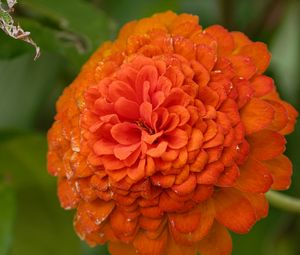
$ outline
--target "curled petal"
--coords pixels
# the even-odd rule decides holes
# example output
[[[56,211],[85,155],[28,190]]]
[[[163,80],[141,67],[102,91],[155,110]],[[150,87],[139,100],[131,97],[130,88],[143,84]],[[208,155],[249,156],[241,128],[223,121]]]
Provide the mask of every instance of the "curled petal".
[[[284,155],[279,155],[278,157],[262,162],[264,166],[266,166],[272,175],[273,179],[273,183],[271,187],[272,189],[277,190],[285,190],[289,188],[291,183],[292,169],[292,164],[290,160]]]

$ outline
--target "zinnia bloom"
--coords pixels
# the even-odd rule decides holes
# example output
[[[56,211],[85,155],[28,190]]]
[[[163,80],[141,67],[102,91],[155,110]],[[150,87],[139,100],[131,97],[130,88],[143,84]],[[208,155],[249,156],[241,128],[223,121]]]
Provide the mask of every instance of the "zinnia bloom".
[[[247,233],[256,222],[268,214],[268,205],[264,193],[271,189],[282,190],[289,188],[292,171],[291,161],[284,155],[286,141],[284,136],[293,130],[297,113],[291,105],[281,100],[271,78],[263,74],[270,62],[270,55],[265,44],[252,41],[241,32],[229,32],[218,24],[202,30],[197,16],[168,12],[125,24],[116,41],[104,43],[84,66],[78,77],[63,93],[57,103],[57,114],[53,125],[48,134],[49,147],[48,158],[48,169],[51,174],[58,177],[58,195],[63,209],[76,209],[74,224],[78,236],[92,245],[108,243],[112,255],[175,255],[179,254],[194,255],[198,252],[202,255],[226,255],[231,253],[232,245],[228,229],[237,233]]]

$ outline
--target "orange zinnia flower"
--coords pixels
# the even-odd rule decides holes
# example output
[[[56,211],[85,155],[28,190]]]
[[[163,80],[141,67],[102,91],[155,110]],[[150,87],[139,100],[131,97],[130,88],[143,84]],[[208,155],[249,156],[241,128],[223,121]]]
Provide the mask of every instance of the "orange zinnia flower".
[[[116,41],[104,43],[85,65],[77,78],[64,92],[58,101],[55,121],[48,134],[49,147],[48,158],[49,173],[58,177],[58,194],[62,207],[69,209],[76,208],[75,229],[79,236],[91,245],[109,243],[110,254],[121,255],[173,255],[180,254],[195,255],[197,251],[204,255],[225,255],[231,253],[231,238],[226,229],[239,233],[247,233],[256,222],[268,214],[268,204],[264,194],[270,189],[281,190],[289,188],[292,166],[288,158],[282,154],[285,149],[285,135],[293,130],[297,113],[293,107],[279,98],[273,80],[263,74],[270,62],[270,55],[265,44],[258,42],[253,42],[240,32],[229,32],[220,25],[211,26],[203,30],[198,23],[198,17],[186,14],[177,15],[171,11],[129,23],[123,27]]]

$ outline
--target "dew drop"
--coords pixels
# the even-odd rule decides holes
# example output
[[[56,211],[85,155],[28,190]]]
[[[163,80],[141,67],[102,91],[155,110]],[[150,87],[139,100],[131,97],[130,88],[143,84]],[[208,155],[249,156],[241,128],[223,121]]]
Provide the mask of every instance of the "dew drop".
[[[95,224],[98,225],[99,225],[107,218],[103,217],[102,218],[98,218],[95,220]]]
[[[79,183],[78,181],[75,181],[75,187],[77,192],[79,193],[80,192],[80,188]]]

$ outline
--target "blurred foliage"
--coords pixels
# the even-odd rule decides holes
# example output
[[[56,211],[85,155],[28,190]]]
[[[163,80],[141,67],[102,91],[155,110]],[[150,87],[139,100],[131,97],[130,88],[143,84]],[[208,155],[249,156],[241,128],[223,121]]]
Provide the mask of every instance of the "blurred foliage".
[[[268,72],[276,81],[281,95],[299,109],[300,95],[300,77],[298,60],[300,56],[300,37],[299,24],[300,2],[295,0],[132,0],[20,0],[15,10],[15,18],[37,43],[41,47],[42,55],[36,62],[33,61],[34,51],[28,44],[10,38],[0,31],[0,216],[0,255],[41,255],[64,254],[81,255],[108,254],[106,247],[90,248],[75,235],[72,225],[73,212],[67,212],[61,209],[56,196],[56,186],[55,179],[49,176],[46,170],[46,132],[52,123],[55,110],[55,102],[62,91],[76,76],[82,65],[96,48],[105,40],[113,39],[122,25],[128,21],[170,9],[177,12],[187,12],[199,15],[201,23],[204,27],[217,23],[221,24],[232,30],[240,30],[249,35],[252,40],[261,40],[268,44],[273,55],[271,66]],[[300,217],[277,210],[272,208],[268,217],[257,224],[249,234],[242,236],[234,235],[234,255],[300,255]],[[298,142],[300,138],[300,127],[298,122],[296,130],[288,139],[287,153],[294,163],[293,185],[287,193],[300,197],[300,186],[295,184],[300,182],[300,159],[298,155]]]

